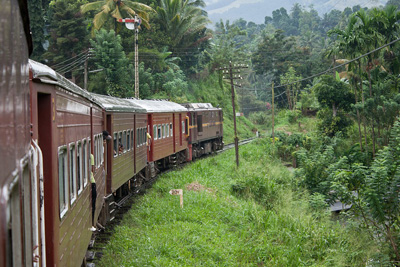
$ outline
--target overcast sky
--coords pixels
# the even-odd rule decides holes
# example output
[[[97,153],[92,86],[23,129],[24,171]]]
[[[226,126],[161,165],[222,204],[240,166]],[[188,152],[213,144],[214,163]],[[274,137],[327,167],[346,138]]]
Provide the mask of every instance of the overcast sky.
[[[326,13],[333,9],[343,10],[347,6],[351,7],[355,5],[360,5],[363,7],[369,7],[382,5],[388,1],[386,0],[296,0],[221,0],[205,0],[207,6],[206,7],[209,17],[213,22],[213,24],[221,19],[225,20],[229,20],[232,22],[237,19],[242,18],[248,21],[252,21],[259,24],[264,23],[265,16],[272,16],[272,11],[284,7],[290,12],[291,9],[296,2],[307,8],[312,4],[317,11],[321,14]]]

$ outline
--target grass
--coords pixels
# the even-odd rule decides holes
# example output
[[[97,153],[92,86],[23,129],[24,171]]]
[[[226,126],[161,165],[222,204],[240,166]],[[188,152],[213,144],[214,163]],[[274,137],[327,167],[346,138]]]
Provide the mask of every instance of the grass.
[[[362,234],[331,220],[329,214],[323,211],[314,211],[310,209],[307,194],[297,190],[291,173],[276,159],[272,158],[270,152],[274,149],[266,138],[240,148],[240,167],[236,169],[233,150],[225,153],[192,163],[182,169],[161,175],[158,181],[145,195],[141,196],[125,216],[121,225],[117,227],[104,251],[104,255],[98,266],[363,266],[376,248]],[[170,196],[169,189],[184,189],[184,209],[180,208],[178,196]],[[187,190],[188,185],[194,188],[203,190]]]

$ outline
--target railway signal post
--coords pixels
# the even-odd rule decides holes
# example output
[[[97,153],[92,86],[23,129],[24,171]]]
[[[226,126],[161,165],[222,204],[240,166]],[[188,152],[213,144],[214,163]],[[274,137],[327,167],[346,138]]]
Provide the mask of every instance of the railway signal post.
[[[135,35],[134,54],[134,65],[135,71],[134,69],[135,75],[135,98],[139,99],[139,76],[138,71],[139,73],[138,64],[139,66],[138,59],[138,33],[139,27],[141,23],[141,20],[136,14],[134,18],[118,19],[118,22],[123,22],[128,29],[133,30],[135,31]]]
[[[236,64],[232,65],[232,63],[230,60],[229,67],[225,67],[217,69],[222,70],[223,74],[226,74],[227,76],[223,75],[224,80],[225,79],[229,79],[230,80],[231,90],[232,101],[233,113],[234,126],[235,144],[235,150],[236,162],[237,168],[239,165],[239,155],[238,140],[236,122],[235,100],[235,95],[234,86],[242,87],[241,86],[241,84],[236,84],[235,85],[234,80],[239,79],[243,79],[240,74],[240,69],[244,68],[248,68],[248,66],[243,64]]]

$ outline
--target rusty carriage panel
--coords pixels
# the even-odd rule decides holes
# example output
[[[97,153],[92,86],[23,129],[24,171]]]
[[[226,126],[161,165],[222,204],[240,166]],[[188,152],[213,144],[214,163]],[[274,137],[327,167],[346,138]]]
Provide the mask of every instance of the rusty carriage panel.
[[[44,167],[44,179],[46,239],[46,256],[47,265],[58,266],[78,266],[82,263],[91,235],[89,229],[91,225],[91,191],[89,178],[91,173],[90,154],[94,155],[95,160],[94,175],[98,189],[98,196],[96,200],[96,219],[102,205],[104,193],[104,164],[101,153],[102,137],[102,119],[100,107],[93,105],[87,92],[67,80],[46,66],[30,60],[31,74],[32,114],[33,138],[38,140],[39,144],[43,151]]]

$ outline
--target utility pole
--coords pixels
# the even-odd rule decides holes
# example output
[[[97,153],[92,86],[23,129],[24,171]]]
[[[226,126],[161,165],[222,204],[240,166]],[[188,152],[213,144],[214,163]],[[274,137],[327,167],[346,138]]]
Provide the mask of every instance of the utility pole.
[[[273,143],[275,143],[274,127],[274,82],[272,82],[272,135]]]
[[[138,35],[139,27],[141,23],[141,20],[136,14],[134,18],[118,19],[118,22],[124,22],[126,27],[131,30],[134,30],[134,36],[135,40],[134,49],[134,72],[135,78],[134,76],[135,82],[135,98],[139,98],[139,72],[138,67],[139,69],[138,50]]]
[[[242,78],[239,73],[241,68],[247,68],[249,67],[243,64],[234,64],[232,67],[232,63],[230,60],[229,67],[225,67],[217,69],[223,71],[223,74],[227,74],[229,76],[224,76],[222,77],[230,80],[231,89],[232,105],[233,109],[234,131],[235,139],[234,137],[235,144],[235,148],[236,164],[238,168],[239,166],[239,153],[238,140],[236,122],[235,100],[235,93],[234,86],[242,87],[241,86],[241,84],[234,84],[233,80],[238,79],[242,79]]]

